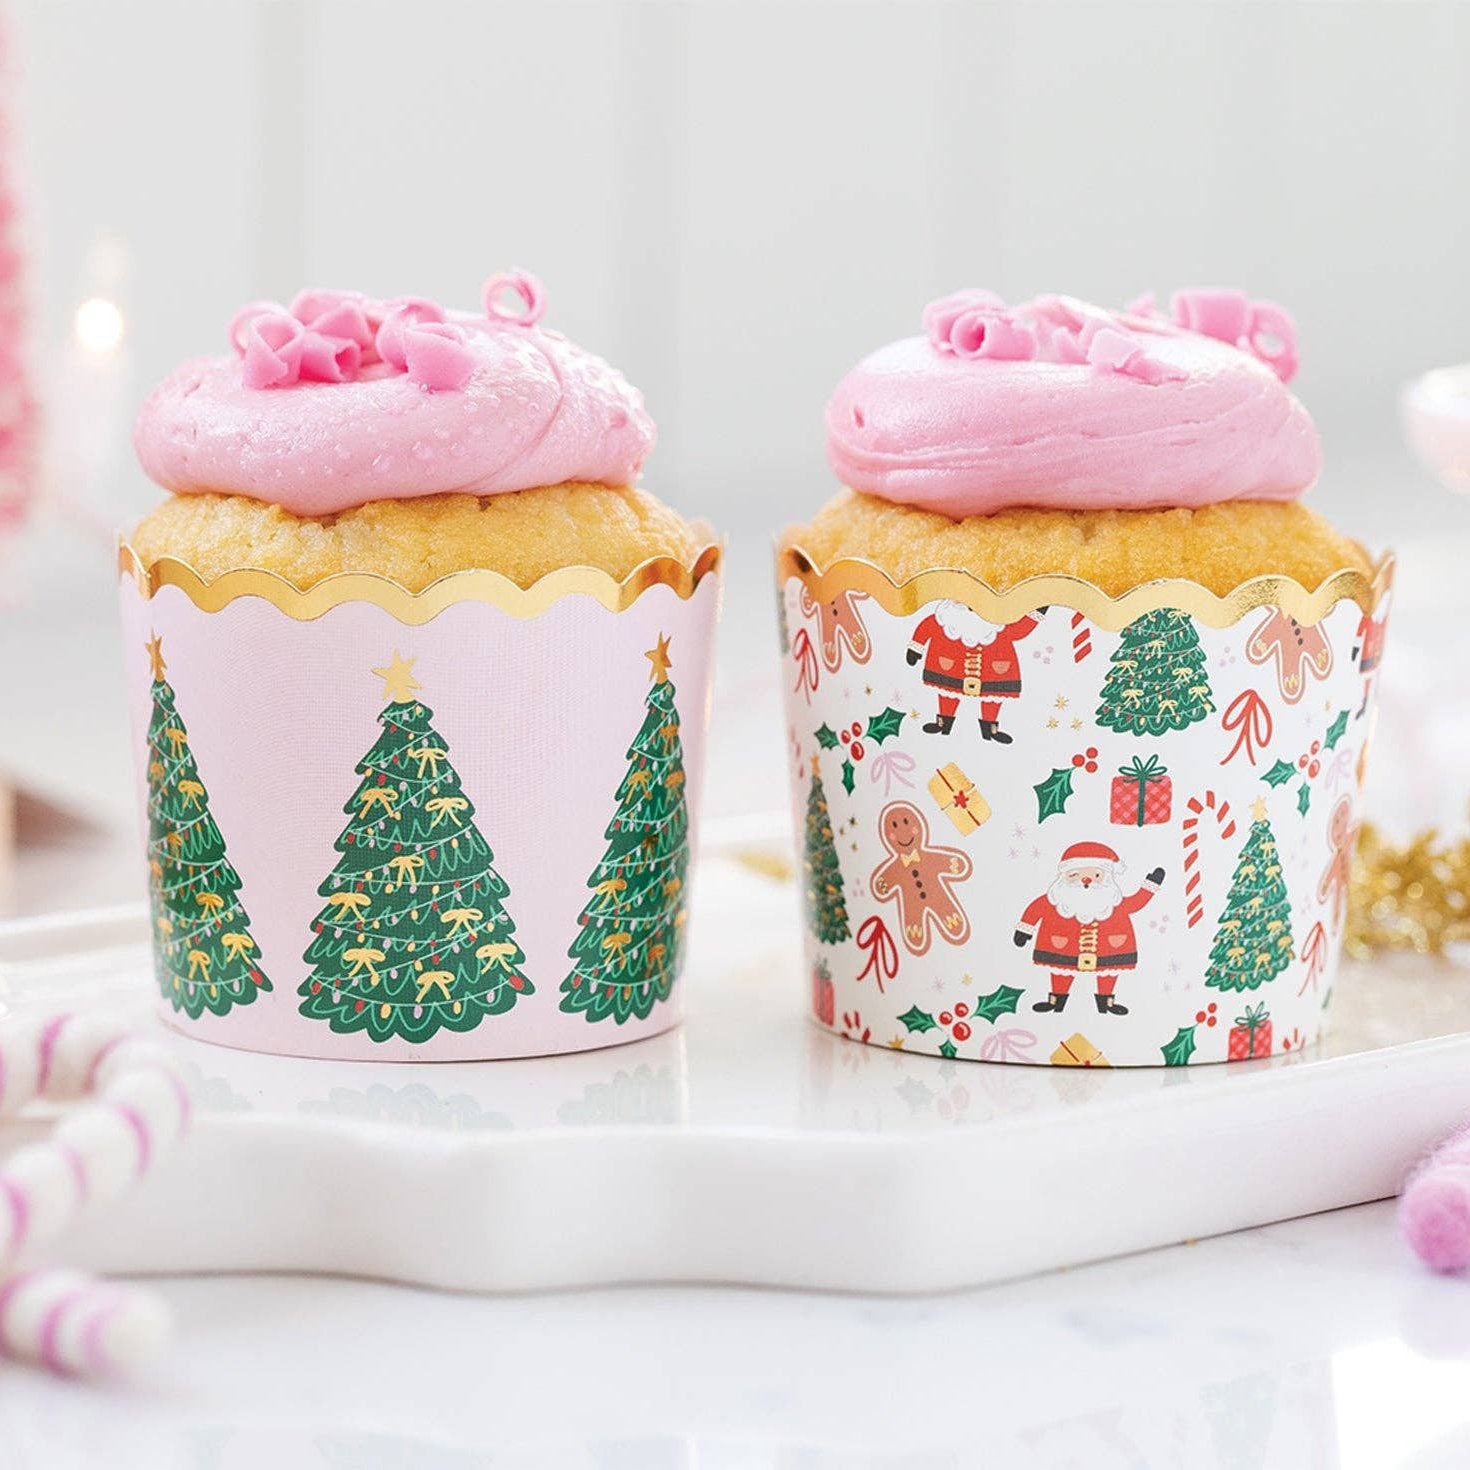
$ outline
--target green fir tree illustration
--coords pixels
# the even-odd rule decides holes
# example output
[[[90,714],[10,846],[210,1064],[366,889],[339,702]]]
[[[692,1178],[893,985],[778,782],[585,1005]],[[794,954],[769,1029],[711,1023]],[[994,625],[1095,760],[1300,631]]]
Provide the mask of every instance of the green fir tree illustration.
[[[1182,730],[1207,717],[1214,709],[1206,665],[1207,660],[1191,617],[1180,609],[1165,608],[1146,614],[1124,627],[1117,649],[1112,654],[1095,717],[1100,725],[1137,736],[1157,736],[1171,730]]]
[[[335,845],[340,859],[318,891],[325,901],[304,957],[312,971],[299,988],[302,1015],[328,1022],[333,1031],[423,1043],[442,1029],[465,1033],[534,992],[506,905],[509,888],[493,866],[493,853],[475,822],[475,810],[432,723],[433,711],[417,698],[412,664],[395,652],[390,665],[372,670],[384,680],[386,707],[379,716],[382,734],[356,768],[359,786],[343,809],[349,819]]]
[[[196,1020],[206,1011],[222,1017],[272,987],[260,966],[248,915],[238,896],[242,880],[228,858],[223,837],[212,815],[185,726],[175,709],[175,693],[167,679],[160,638],[156,634],[146,645],[152,667],[152,709],[147,736],[147,846],[156,979],[163,996],[173,1008]]]
[[[840,943],[849,937],[850,931],[844,896],[844,888],[830,813],[819,769],[819,757],[814,751],[811,758],[811,781],[806,812],[804,864],[805,876],[805,906],[809,924],[820,941],[829,944]]]
[[[1263,800],[1252,806],[1252,825],[1238,861],[1210,954],[1205,985],[1224,991],[1252,991],[1283,973],[1293,957],[1293,939],[1290,926],[1290,904],[1276,843]]]
[[[689,863],[688,811],[679,716],[675,704],[675,686],[669,678],[669,639],[660,635],[655,648],[646,652],[652,668],[643,721],[626,755],[628,765],[615,794],[616,808],[604,834],[608,846],[586,882],[592,894],[580,915],[578,932],[568,951],[573,966],[561,985],[563,1012],[583,1014],[589,1022],[647,1019],[657,1003],[668,999],[678,970],[687,913],[686,881]]]

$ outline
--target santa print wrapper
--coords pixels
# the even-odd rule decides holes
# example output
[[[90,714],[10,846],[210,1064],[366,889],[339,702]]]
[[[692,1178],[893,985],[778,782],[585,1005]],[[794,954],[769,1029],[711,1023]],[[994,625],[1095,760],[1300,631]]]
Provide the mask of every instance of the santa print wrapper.
[[[524,591],[493,572],[461,571],[415,596],[375,575],[336,576],[304,594],[272,574],[242,568],[207,583],[171,558],[145,568],[125,545],[119,555],[125,657],[145,832],[159,1006],[167,1024],[206,1041],[279,1054],[367,1060],[467,1060],[577,1052],[650,1036],[677,1024],[719,592],[719,547],[711,545],[689,566],[656,558],[622,580],[586,566],[558,570]]]
[[[860,1012],[872,1042],[950,1058],[1077,1066],[1174,1066],[1269,1056],[1272,1032],[1320,1038],[1338,959],[1377,678],[1360,656],[1365,613],[1382,629],[1391,594],[1391,559],[1368,576],[1345,569],[1311,593],[1286,578],[1257,578],[1222,598],[1188,581],[1153,581],[1115,599],[1072,577],[1038,578],[1002,595],[961,571],[934,570],[897,587],[873,564],[846,559],[824,569],[790,546],[776,557],[790,644],[782,656],[787,719],[794,734],[791,793],[806,915],[807,974],[830,973],[834,1016]],[[835,668],[798,656],[838,596],[864,631]],[[1023,1024],[1036,1042],[1022,1051],[986,1045],[998,1030]],[[956,821],[955,790],[984,794],[986,817]],[[1091,635],[1079,645],[1076,617]]]

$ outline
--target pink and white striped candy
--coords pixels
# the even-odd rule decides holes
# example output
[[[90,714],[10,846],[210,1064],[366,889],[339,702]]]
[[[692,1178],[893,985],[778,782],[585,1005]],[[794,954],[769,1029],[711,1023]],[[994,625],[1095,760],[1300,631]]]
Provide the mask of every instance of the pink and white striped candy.
[[[1182,844],[1185,879],[1187,927],[1194,928],[1203,919],[1204,901],[1199,863],[1198,830],[1200,819],[1207,809],[1214,815],[1222,840],[1233,838],[1236,829],[1228,803],[1218,799],[1214,790],[1206,790],[1202,797],[1192,797],[1186,802],[1187,814],[1182,823]]]
[[[186,1132],[192,1114],[187,1086],[160,1042],[147,1034],[127,1032],[106,1019],[61,1012],[33,1023],[11,1023],[0,1029],[0,1124],[35,1101],[62,1102],[87,1097],[89,1102],[64,1114],[47,1139],[17,1149],[0,1163],[0,1349],[60,1371],[90,1373],[135,1367],[167,1337],[166,1314],[146,1293],[115,1287],[59,1270],[25,1269],[35,1248],[70,1223],[84,1209],[117,1194],[143,1176]]]

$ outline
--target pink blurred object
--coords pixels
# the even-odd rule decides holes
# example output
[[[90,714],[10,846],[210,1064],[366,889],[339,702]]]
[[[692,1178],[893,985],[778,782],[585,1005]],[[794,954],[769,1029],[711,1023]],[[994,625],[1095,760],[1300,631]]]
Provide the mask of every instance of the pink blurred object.
[[[1404,434],[1414,455],[1450,489],[1470,493],[1470,364],[1431,371],[1408,385],[1401,396],[1401,418]]]
[[[37,410],[26,367],[24,348],[27,319],[22,262],[16,243],[19,213],[9,163],[11,135],[6,116],[14,77],[8,30],[0,26],[0,134],[0,539],[19,523],[36,493],[35,458],[37,431]]]
[[[1409,1178],[1400,1196],[1399,1221],[1403,1236],[1424,1263],[1438,1272],[1458,1272],[1470,1265],[1470,1124],[1464,1125],[1434,1149]]]

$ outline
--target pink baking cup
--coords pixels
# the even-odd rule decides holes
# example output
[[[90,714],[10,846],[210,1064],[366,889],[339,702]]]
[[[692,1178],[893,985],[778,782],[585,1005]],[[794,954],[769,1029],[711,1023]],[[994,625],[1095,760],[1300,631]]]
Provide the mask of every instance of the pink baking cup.
[[[964,571],[929,571],[899,586],[869,562],[844,559],[824,568],[793,546],[777,553],[793,806],[805,908],[809,1005],[819,1024],[851,1038],[949,1058],[1097,1067],[1253,1060],[1297,1051],[1321,1037],[1340,947],[1392,575],[1389,559],[1370,577],[1344,570],[1310,591],[1285,578],[1257,578],[1222,598],[1189,581],[1151,581],[1116,599],[1073,577],[1035,578],[1001,595]]]
[[[467,1060],[575,1052],[650,1036],[676,1024],[719,590],[719,548],[711,544],[689,565],[655,558],[620,580],[587,566],[556,570],[525,591],[490,571],[461,571],[414,595],[384,578],[348,573],[301,592],[275,575],[245,568],[208,581],[167,557],[146,567],[126,545],[120,552],[125,651],[147,845],[161,1016],[187,1035],[255,1051],[370,1060]]]

